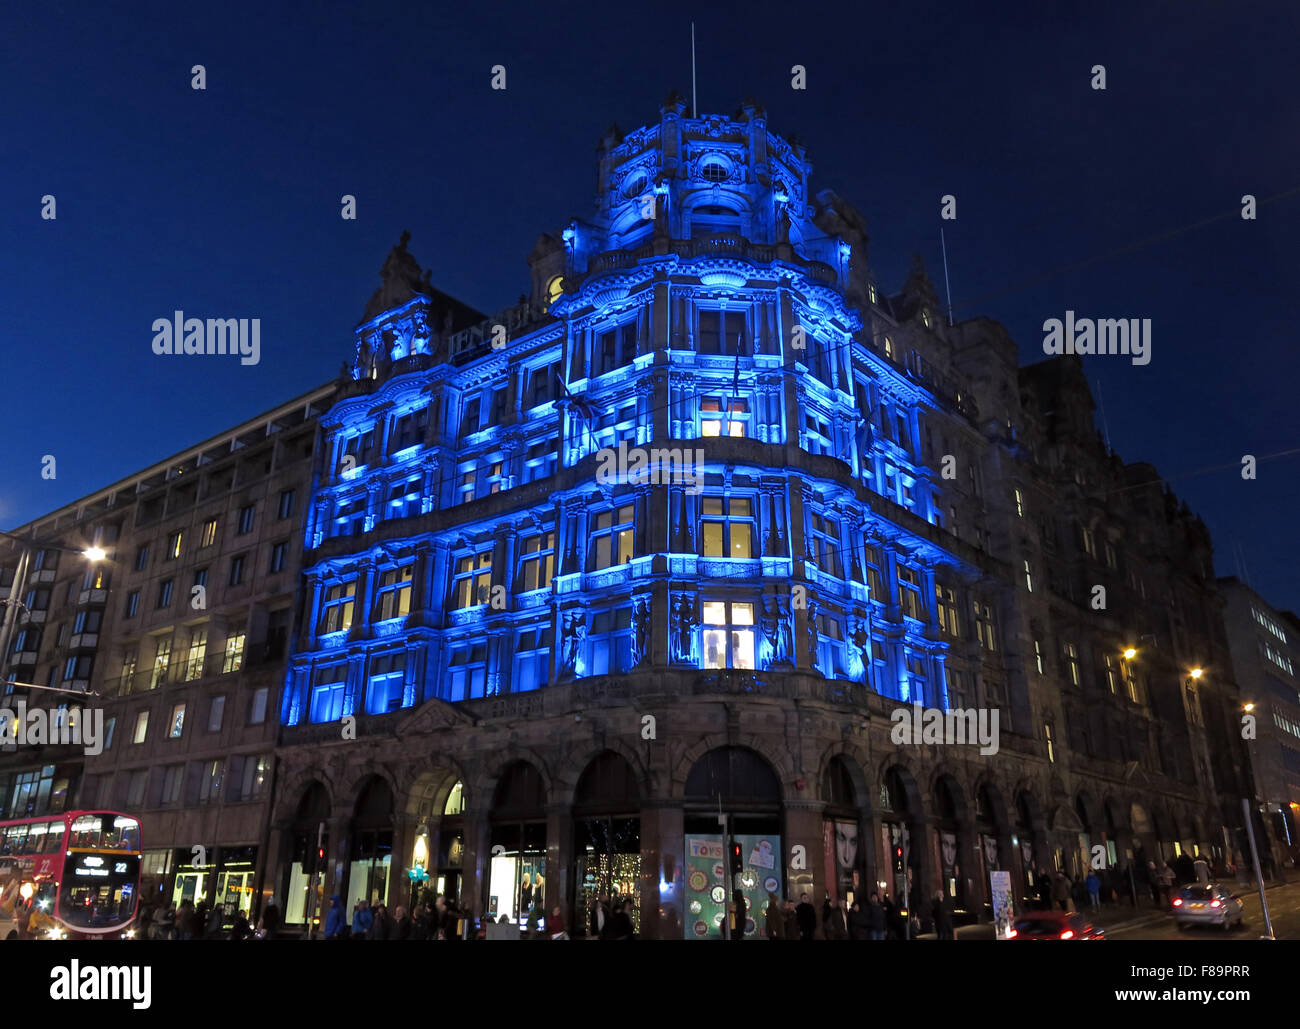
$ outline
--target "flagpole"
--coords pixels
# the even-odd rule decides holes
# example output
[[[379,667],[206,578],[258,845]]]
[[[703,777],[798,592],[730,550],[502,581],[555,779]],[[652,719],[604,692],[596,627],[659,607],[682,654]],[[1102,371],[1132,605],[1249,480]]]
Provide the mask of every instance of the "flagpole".
[[[693,21],[691,27],[692,63],[692,106],[691,117],[698,118],[698,109],[696,105],[696,64],[695,41],[695,28]]]
[[[948,311],[948,325],[952,328],[952,311],[950,286],[947,259],[946,258],[946,242],[944,238],[944,233],[941,226],[941,246],[942,248]]]

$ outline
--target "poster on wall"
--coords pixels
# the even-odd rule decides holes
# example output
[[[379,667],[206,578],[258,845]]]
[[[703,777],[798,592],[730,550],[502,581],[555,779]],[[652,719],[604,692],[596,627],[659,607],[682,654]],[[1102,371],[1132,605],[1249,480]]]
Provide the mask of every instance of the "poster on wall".
[[[758,939],[769,892],[782,896],[781,870],[776,866],[781,844],[779,836],[737,834],[732,837],[745,859],[742,869],[731,883],[726,863],[724,838],[720,834],[688,837],[686,851],[686,877],[684,934],[687,939],[725,939],[724,927],[735,890],[741,889],[747,906],[745,936]]]
[[[1010,939],[1014,917],[1014,909],[1010,875],[1008,871],[995,870],[990,873],[991,896],[995,931],[995,938],[999,940]]]

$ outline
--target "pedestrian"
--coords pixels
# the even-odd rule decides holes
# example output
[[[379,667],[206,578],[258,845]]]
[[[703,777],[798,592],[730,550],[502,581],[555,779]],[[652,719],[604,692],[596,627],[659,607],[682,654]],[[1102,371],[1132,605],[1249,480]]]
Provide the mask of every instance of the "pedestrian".
[[[621,901],[616,904],[608,926],[609,933],[608,940],[634,940],[634,930],[631,918],[626,909],[625,903]]]
[[[843,940],[849,937],[844,907],[840,905],[837,898],[830,898],[823,919],[823,933],[825,938],[829,940]]]
[[[1159,907],[1160,901],[1160,889],[1159,874],[1153,861],[1149,860],[1147,864],[1147,880],[1154,905]]]
[[[251,938],[251,928],[248,920],[242,909],[236,912],[233,924],[228,938],[231,940],[245,940]]]
[[[224,905],[214,905],[208,915],[203,935],[207,939],[220,939],[224,934],[224,923],[226,912]]]
[[[746,900],[742,890],[735,888],[731,908],[731,928],[730,939],[737,941],[744,940],[748,910]]]
[[[412,921],[404,907],[399,906],[394,909],[393,927],[391,939],[404,941],[411,939]]]
[[[208,921],[209,908],[205,900],[201,899],[193,909],[191,934],[189,938],[196,939],[203,938]]]
[[[266,939],[276,939],[280,930],[282,922],[280,911],[272,896],[263,910],[261,922],[264,935]]]
[[[539,902],[534,902],[529,906],[526,924],[526,939],[537,939],[539,936],[539,922],[541,918],[541,906]]]
[[[1052,885],[1050,876],[1045,869],[1040,869],[1036,881],[1036,886],[1040,910],[1052,910]]]
[[[194,939],[195,909],[193,903],[186,898],[181,904],[176,913],[176,938],[183,940]]]
[[[155,938],[166,940],[173,940],[177,938],[176,920],[178,916],[178,912],[176,906],[169,906],[164,913]]]
[[[1208,864],[1203,856],[1198,855],[1193,865],[1195,881],[1201,884],[1208,884],[1210,880],[1209,868]]]
[[[352,939],[367,939],[375,919],[365,899],[359,899],[356,904],[352,922]]]
[[[1099,911],[1100,907],[1101,880],[1098,876],[1095,870],[1090,870],[1085,882],[1089,897],[1092,911],[1095,913]]]
[[[1176,875],[1174,870],[1167,862],[1163,862],[1160,872],[1160,880],[1162,905],[1166,907],[1171,906],[1172,896],[1172,888],[1176,880]]]
[[[935,927],[936,935],[939,940],[951,940],[955,939],[952,917],[947,905],[945,896],[942,891],[936,891],[931,908],[931,917]]]
[[[800,940],[807,941],[814,939],[816,927],[816,915],[815,910],[810,902],[809,895],[805,892],[801,897],[801,901],[796,910],[796,914]]]
[[[592,938],[601,939],[606,939],[609,922],[611,915],[609,908],[607,895],[594,896],[590,909],[589,926],[589,933]]]
[[[1055,875],[1055,880],[1052,886],[1051,896],[1062,911],[1070,911],[1070,884],[1064,873],[1058,870]]]
[[[427,907],[422,903],[416,906],[413,914],[410,938],[414,940],[429,940],[431,922]]]
[[[769,890],[768,897],[768,902],[765,908],[765,933],[769,941],[782,940],[784,925],[780,903],[775,892]]]
[[[847,928],[849,940],[868,940],[872,937],[870,918],[866,912],[862,911],[860,904],[856,899],[851,906],[847,919]]]
[[[783,938],[788,941],[793,941],[799,939],[799,932],[797,916],[793,900],[786,899],[784,903],[782,914],[783,922]]]
[[[393,919],[389,916],[386,905],[381,903],[375,906],[372,927],[370,933],[370,939],[377,940],[387,940],[392,938],[393,928]]]
[[[324,940],[335,940],[340,938],[340,932],[344,924],[344,914],[340,896],[336,894],[331,896],[331,905],[326,915],[324,931]]]
[[[550,940],[568,940],[569,936],[565,930],[565,924],[561,908],[555,905],[546,923],[546,930]]]
[[[886,936],[887,924],[886,909],[882,906],[878,892],[873,892],[870,896],[867,912],[867,925],[871,940],[884,940]]]

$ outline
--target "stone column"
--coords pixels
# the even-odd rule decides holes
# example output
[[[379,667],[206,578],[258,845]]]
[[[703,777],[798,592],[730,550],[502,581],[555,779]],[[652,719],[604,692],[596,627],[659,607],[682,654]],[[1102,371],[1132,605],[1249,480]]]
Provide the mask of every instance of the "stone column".
[[[826,864],[820,802],[792,801],[785,805],[785,835],[783,840],[786,889],[786,897],[799,904],[802,893],[808,893],[810,901],[818,913],[818,928],[817,937],[821,939],[820,920],[821,907],[827,895],[827,885],[824,880],[824,871]]]

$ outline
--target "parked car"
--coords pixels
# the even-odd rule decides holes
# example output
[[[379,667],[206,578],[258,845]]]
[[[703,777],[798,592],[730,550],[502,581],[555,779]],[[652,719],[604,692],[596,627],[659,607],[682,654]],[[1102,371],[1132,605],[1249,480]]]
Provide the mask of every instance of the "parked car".
[[[1104,930],[1094,925],[1085,914],[1077,912],[1049,911],[1034,911],[1015,919],[1009,939],[1016,940],[1105,940]]]
[[[1176,890],[1172,902],[1172,909],[1176,923],[1180,929],[1193,925],[1216,925],[1226,930],[1244,924],[1244,904],[1240,897],[1232,893],[1227,887],[1217,883],[1187,885]]]

